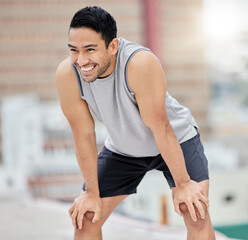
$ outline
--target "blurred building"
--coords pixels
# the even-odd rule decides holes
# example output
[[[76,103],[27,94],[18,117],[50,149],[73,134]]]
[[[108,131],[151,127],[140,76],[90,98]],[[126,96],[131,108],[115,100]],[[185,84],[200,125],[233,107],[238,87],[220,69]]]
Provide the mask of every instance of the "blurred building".
[[[0,26],[1,30],[0,39],[0,102],[6,95],[33,93],[38,94],[42,102],[57,99],[55,84],[55,71],[59,63],[68,56],[67,43],[68,26],[73,15],[78,9],[88,5],[98,5],[109,11],[117,19],[118,35],[147,46],[157,54],[163,64],[166,74],[170,93],[177,98],[179,102],[190,108],[201,128],[201,132],[205,138],[208,133],[208,115],[209,87],[205,75],[205,68],[203,48],[203,36],[201,28],[202,16],[202,0],[128,0],[124,1],[118,0],[83,0],[56,0],[52,1],[46,0],[39,1],[23,0],[0,0]],[[3,147],[0,141],[0,153]]]
[[[3,174],[0,179],[0,194],[9,195],[19,193],[22,195],[31,195],[34,197],[54,199],[64,201],[70,201],[79,194],[83,181],[82,175],[78,166],[75,154],[72,134],[69,125],[60,108],[58,101],[48,102],[41,103],[36,95],[18,95],[10,97],[5,97],[2,102],[2,112],[3,162],[0,170]],[[96,121],[96,137],[98,149],[103,148],[103,143],[107,133],[100,123]]]

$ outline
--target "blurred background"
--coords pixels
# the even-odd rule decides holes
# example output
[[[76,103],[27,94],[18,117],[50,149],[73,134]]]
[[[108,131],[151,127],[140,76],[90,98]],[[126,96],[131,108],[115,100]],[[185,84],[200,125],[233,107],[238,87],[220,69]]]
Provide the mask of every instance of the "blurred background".
[[[74,198],[79,194],[83,181],[74,152],[74,146],[70,127],[60,109],[55,84],[55,72],[59,63],[68,56],[67,37],[70,20],[76,11],[83,7],[97,5],[109,11],[116,20],[119,36],[146,46],[152,50],[160,59],[166,74],[169,92],[182,104],[188,107],[199,124],[201,136],[209,162],[211,183],[210,188],[210,210],[213,224],[220,239],[225,239],[222,233],[229,237],[240,239],[248,239],[248,63],[248,0],[107,0],[103,1],[97,0],[0,0],[0,160],[0,239],[7,239],[37,239],[72,239],[73,230],[67,211]],[[118,234],[120,239],[166,239],[185,239],[186,234],[182,219],[174,213],[170,191],[160,172],[152,171],[146,175],[138,189],[138,195],[132,195],[117,208],[114,215],[106,225],[104,235],[109,240]],[[97,121],[96,128],[98,149],[101,150],[107,133],[103,126]]]

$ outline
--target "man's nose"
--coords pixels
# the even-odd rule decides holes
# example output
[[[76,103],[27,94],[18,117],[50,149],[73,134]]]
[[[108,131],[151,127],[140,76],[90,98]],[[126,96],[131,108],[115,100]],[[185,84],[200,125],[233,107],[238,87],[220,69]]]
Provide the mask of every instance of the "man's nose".
[[[85,54],[79,53],[77,61],[78,65],[81,67],[88,64],[89,63],[89,59],[84,55]]]

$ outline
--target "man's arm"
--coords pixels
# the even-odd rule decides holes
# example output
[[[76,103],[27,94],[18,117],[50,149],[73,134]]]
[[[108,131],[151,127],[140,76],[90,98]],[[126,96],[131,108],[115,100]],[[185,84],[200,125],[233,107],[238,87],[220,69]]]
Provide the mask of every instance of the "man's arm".
[[[72,130],[74,139],[76,154],[79,166],[86,183],[86,193],[77,199],[71,207],[70,212],[74,226],[81,226],[82,221],[85,211],[93,211],[95,214],[93,221],[99,220],[100,216],[101,201],[99,195],[99,191],[97,171],[97,150],[94,121],[88,107],[87,103],[80,98],[76,77],[70,64],[69,59],[65,59],[58,67],[56,74],[56,84],[62,110],[68,120]]]
[[[204,196],[200,185],[190,179],[186,169],[183,153],[168,119],[165,103],[166,91],[167,90],[166,81],[163,70],[158,61],[153,54],[147,51],[143,51],[137,53],[131,60],[129,64],[127,74],[130,87],[135,94],[135,96],[143,122],[150,128],[154,136],[158,148],[162,156],[171,172],[176,185],[176,189],[174,199],[174,203],[175,211],[182,216],[179,206],[180,203],[185,203],[189,209],[192,219],[196,221],[196,214],[194,208],[194,204],[203,218],[205,215],[203,208],[200,201],[204,202],[208,207],[208,199]]]

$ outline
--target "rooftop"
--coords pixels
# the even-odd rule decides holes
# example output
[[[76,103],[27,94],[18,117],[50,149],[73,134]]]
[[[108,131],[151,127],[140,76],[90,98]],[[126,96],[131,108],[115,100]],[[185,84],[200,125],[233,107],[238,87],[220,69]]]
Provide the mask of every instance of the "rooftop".
[[[65,203],[61,203],[45,200],[20,199],[22,200],[4,198],[0,199],[0,223],[1,221],[0,230],[0,238],[4,240],[17,240],[15,239],[26,240],[69,240],[73,239],[73,228],[68,213],[69,204]],[[119,240],[133,239],[138,240],[160,240],[164,239],[173,240],[179,240],[186,239],[186,232],[184,228],[164,227],[128,218],[114,213],[108,220],[104,226],[103,231],[103,239],[116,240],[117,235]],[[216,233],[217,240],[223,240],[228,239],[220,233]]]

